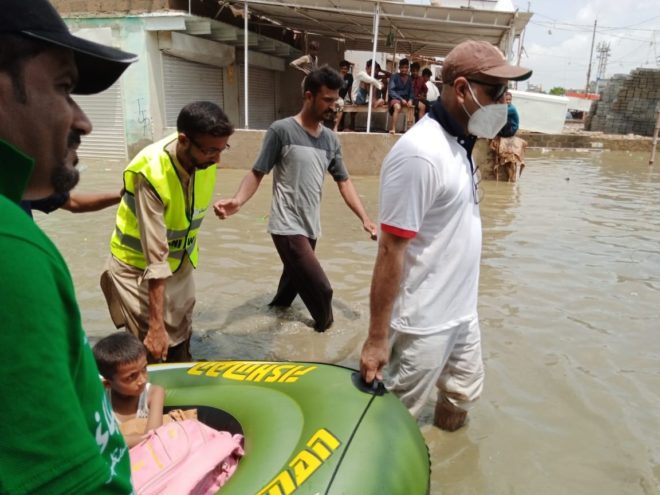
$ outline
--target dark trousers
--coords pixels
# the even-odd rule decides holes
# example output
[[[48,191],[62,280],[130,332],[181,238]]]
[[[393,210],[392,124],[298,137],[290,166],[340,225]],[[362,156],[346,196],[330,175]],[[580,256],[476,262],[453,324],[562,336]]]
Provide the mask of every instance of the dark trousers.
[[[314,328],[318,331],[323,331],[330,327],[333,322],[332,304],[333,289],[314,252],[316,240],[308,238],[302,235],[273,235],[272,239],[284,266],[276,294],[269,306],[290,306],[297,294],[300,296],[315,322]]]

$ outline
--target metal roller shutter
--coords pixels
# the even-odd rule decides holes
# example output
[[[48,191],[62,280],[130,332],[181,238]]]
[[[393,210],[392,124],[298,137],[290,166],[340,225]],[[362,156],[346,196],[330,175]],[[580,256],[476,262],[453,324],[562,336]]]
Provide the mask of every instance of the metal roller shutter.
[[[267,129],[272,122],[276,120],[277,96],[278,92],[277,83],[277,73],[274,71],[254,66],[249,66],[249,77],[248,81],[249,99],[249,129]],[[241,64],[238,71],[239,75],[239,120],[241,128],[245,126],[244,120],[244,80],[243,76],[244,68]]]
[[[224,103],[222,69],[217,67],[211,66],[189,61],[163,53],[163,78],[165,102],[166,127],[175,127],[178,114],[185,105],[193,101],[204,100],[211,101],[223,107]]]
[[[92,122],[93,129],[91,134],[82,137],[82,143],[78,152],[81,159],[97,159],[117,161],[127,161],[127,150],[120,82],[118,81],[104,92],[92,95],[74,95],[74,99]]]

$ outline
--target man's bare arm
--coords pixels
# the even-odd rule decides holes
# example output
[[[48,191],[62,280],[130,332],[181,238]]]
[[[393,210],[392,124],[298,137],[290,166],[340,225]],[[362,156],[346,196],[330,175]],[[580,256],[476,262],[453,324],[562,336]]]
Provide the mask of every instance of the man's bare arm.
[[[69,199],[64,204],[61,208],[74,213],[79,213],[97,211],[101,210],[119,203],[123,190],[115,192],[87,193],[84,193],[72,191],[69,195]]]
[[[370,383],[375,379],[382,379],[382,370],[389,358],[389,347],[388,342],[391,314],[395,298],[399,291],[403,269],[404,254],[411,239],[396,236],[384,231],[381,234],[372,280],[370,296],[370,320],[368,334],[361,353],[360,370],[365,382]]]
[[[345,202],[362,222],[364,230],[369,233],[373,240],[377,240],[377,227],[369,217],[351,180],[347,178],[347,180],[337,182],[340,194],[341,194]]]
[[[257,190],[264,175],[263,173],[251,170],[242,180],[236,193],[233,198],[226,199],[222,199],[214,203],[214,212],[220,219],[224,219],[238,212],[243,205],[252,197]]]

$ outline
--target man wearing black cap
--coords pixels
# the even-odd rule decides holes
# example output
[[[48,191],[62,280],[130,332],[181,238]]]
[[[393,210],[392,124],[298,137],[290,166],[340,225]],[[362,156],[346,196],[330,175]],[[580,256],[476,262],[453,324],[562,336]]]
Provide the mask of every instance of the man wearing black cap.
[[[386,384],[417,418],[437,387],[434,424],[443,429],[453,431],[465,424],[468,409],[480,395],[484,377],[477,310],[477,298],[481,244],[480,199],[479,174],[470,154],[477,137],[493,138],[506,122],[507,105],[502,103],[508,80],[525,80],[532,74],[530,70],[509,65],[500,50],[485,42],[466,41],[455,47],[446,57],[442,69],[443,85],[440,99],[432,105],[430,112],[398,141],[384,160],[381,172],[380,197],[381,233],[371,288],[371,315],[368,336],[363,346],[360,365],[362,375],[367,382],[382,378],[382,369],[388,363]]]
[[[19,201],[36,199],[69,191],[78,181],[76,150],[83,136],[92,131],[91,123],[71,97],[71,93],[90,94],[109,88],[136,56],[72,36],[56,11],[46,0],[0,0],[0,196],[0,251],[0,318],[4,326],[0,336],[1,395],[4,403],[0,413],[0,493],[34,493],[65,494],[78,493],[131,493],[130,469],[127,451],[98,377],[98,372],[83,329],[70,275],[63,259],[52,243],[19,206]]]

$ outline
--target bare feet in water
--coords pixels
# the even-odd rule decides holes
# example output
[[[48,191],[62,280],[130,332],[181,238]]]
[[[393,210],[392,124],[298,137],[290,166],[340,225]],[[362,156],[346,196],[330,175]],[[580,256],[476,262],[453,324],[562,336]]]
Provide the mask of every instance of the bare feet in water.
[[[455,406],[444,397],[436,403],[434,423],[440,429],[451,432],[458,430],[466,423],[468,412]]]

